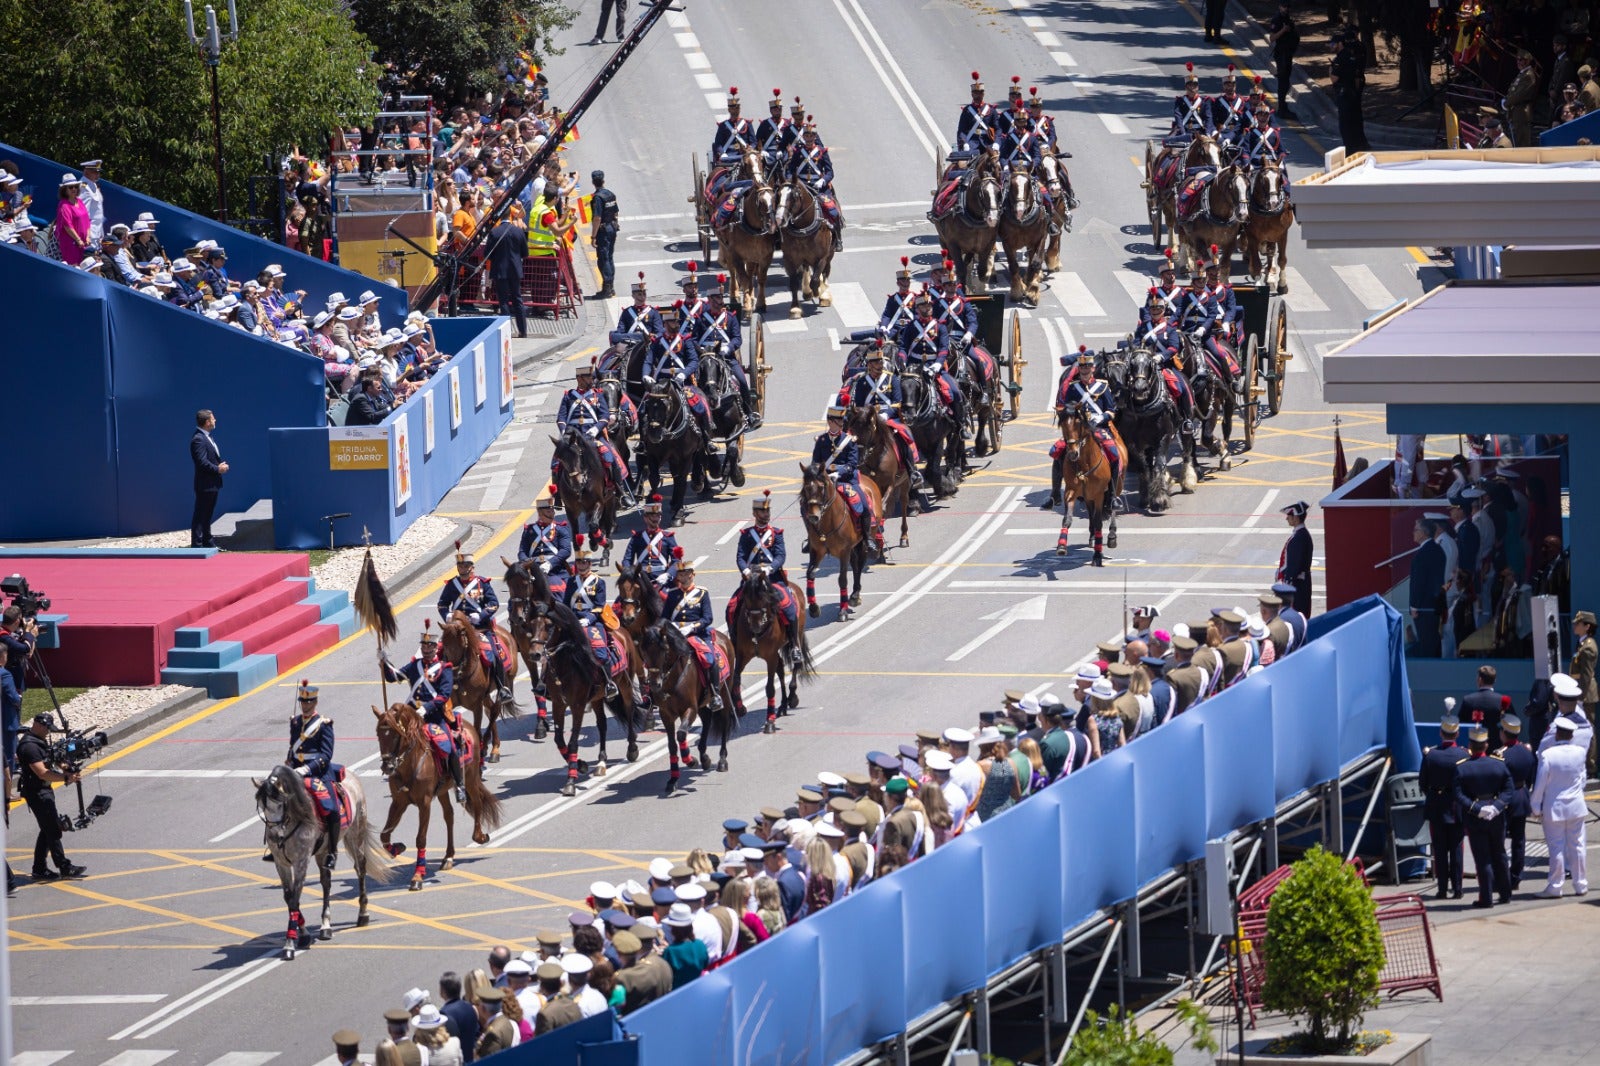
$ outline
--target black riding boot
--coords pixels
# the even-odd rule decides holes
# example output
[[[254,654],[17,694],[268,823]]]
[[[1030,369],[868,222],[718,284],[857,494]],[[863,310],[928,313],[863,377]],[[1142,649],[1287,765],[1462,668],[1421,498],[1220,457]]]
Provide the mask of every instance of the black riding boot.
[[[747,430],[756,430],[762,425],[763,419],[756,409],[753,396],[747,383],[741,382],[740,386],[741,402],[744,413],[745,426]]]
[[[920,493],[926,490],[926,485],[921,470],[917,464],[913,462],[909,448],[902,441],[900,445],[900,458],[902,465],[909,471],[910,488],[913,493]]]
[[[496,654],[492,659],[493,665],[491,672],[491,676],[497,687],[497,700],[503,706],[508,706],[513,702],[514,696],[510,682],[504,664]]]
[[[454,794],[456,802],[465,808],[467,801],[464,785],[464,774],[458,750],[452,750],[449,760],[449,769],[454,782]]]
[[[336,810],[323,814],[324,831],[328,841],[327,851],[324,860],[325,869],[333,870],[336,864],[341,830],[339,813],[336,800]]]

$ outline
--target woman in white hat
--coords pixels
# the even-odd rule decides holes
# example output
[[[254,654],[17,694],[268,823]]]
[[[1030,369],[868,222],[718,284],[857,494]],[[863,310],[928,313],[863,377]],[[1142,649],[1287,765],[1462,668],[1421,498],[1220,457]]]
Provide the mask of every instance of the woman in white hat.
[[[414,1040],[420,1046],[428,1049],[428,1066],[461,1066],[464,1059],[459,1039],[451,1034],[446,1026],[446,1019],[435,1004],[425,1003],[414,1015]]]
[[[62,262],[75,267],[81,263],[92,249],[90,231],[90,219],[87,206],[81,198],[82,184],[74,174],[69,173],[62,176],[58,189],[58,208],[54,226],[54,233]]]

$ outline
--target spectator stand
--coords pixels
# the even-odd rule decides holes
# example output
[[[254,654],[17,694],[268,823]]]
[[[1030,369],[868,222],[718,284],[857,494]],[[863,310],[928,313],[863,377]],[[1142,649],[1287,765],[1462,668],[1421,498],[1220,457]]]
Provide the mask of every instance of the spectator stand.
[[[434,217],[432,106],[429,96],[391,96],[373,121],[378,136],[359,143],[377,145],[329,154],[330,190],[333,207],[333,243],[335,263],[412,294],[433,278],[432,259],[437,251]],[[417,121],[426,124],[423,133],[407,132]]]

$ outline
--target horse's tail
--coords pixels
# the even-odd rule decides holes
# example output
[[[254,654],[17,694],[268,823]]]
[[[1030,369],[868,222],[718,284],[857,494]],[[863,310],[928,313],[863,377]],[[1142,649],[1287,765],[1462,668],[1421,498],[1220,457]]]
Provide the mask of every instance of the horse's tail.
[[[499,798],[480,775],[475,781],[469,781],[467,789],[471,812],[484,830],[493,832],[503,823],[503,807]]]
[[[393,864],[391,858],[380,842],[378,833],[369,821],[361,833],[345,833],[343,840],[347,853],[358,867],[364,865],[366,878],[374,882],[386,884],[395,880],[401,873],[400,867]]]
[[[817,675],[814,660],[805,628],[801,628],[798,635],[799,663],[795,671],[799,679],[809,681],[814,679]]]

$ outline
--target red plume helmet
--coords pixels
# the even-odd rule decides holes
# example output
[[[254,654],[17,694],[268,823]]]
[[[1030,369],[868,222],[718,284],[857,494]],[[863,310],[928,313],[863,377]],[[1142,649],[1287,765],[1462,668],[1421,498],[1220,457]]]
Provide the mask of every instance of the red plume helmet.
[[[696,273],[698,265],[696,260],[689,260],[686,265],[689,273]]]
[[[583,545],[584,534],[580,532],[573,535],[573,546],[574,550],[581,549]]]
[[[1165,249],[1164,255],[1170,264],[1174,257],[1174,250],[1169,247]]]
[[[547,485],[547,491],[553,498],[559,496],[559,490],[555,483],[552,482]]]
[[[975,70],[971,72],[971,80],[976,82],[980,80],[980,72]]]
[[[1236,67],[1233,63],[1229,63],[1227,69],[1230,76],[1236,72]]]
[[[726,274],[719,273],[717,276],[717,281],[719,285],[725,285],[727,281],[727,277]]]
[[[1186,63],[1186,72],[1193,73],[1194,69],[1194,65],[1192,61]]]
[[[1219,254],[1219,246],[1214,243],[1209,246],[1209,250],[1215,262]]]
[[[738,97],[738,90],[736,86],[730,86],[728,95],[731,97]]]
[[[1080,344],[1078,347],[1078,351],[1081,353],[1087,352],[1087,344]]]
[[[781,88],[774,88],[771,90],[773,96],[775,100],[777,100],[781,103]]]
[[[455,551],[460,552],[462,546],[462,542],[460,539],[456,539],[454,542]]]
[[[1013,85],[1020,85],[1021,79],[1019,75],[1014,75],[1010,78]]]
[[[909,256],[903,256],[899,258],[902,266],[908,268],[909,264]]]
[[[674,546],[672,555],[675,560],[682,560],[684,557],[684,549],[680,546]]]

